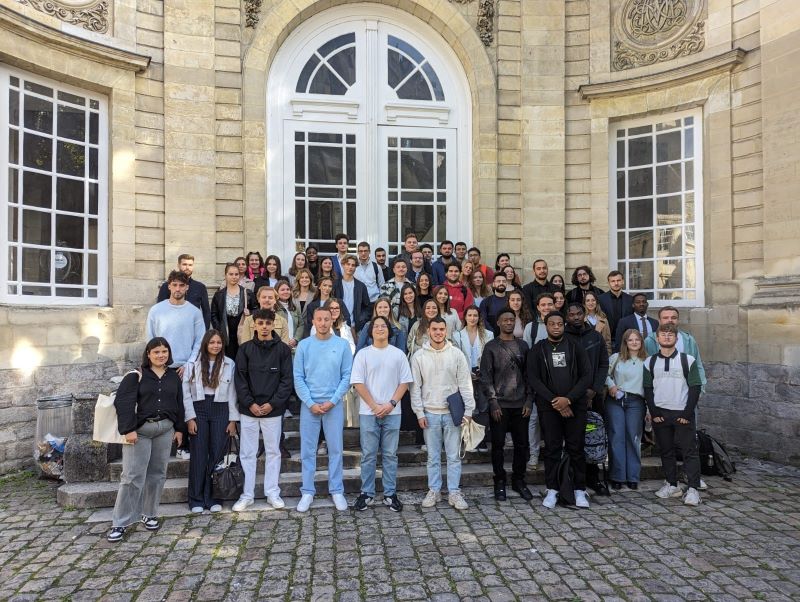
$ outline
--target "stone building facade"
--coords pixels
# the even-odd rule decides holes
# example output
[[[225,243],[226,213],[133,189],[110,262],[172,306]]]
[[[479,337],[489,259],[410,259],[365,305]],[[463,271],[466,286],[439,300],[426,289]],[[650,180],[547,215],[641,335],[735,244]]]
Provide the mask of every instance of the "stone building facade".
[[[543,256],[555,272],[566,274],[586,262],[601,276],[614,267],[624,269],[629,289],[649,292],[652,306],[678,304],[682,322],[698,339],[710,375],[700,421],[743,452],[800,464],[800,204],[800,3],[790,0],[398,0],[376,3],[315,0],[0,0],[0,241],[7,252],[0,273],[0,457],[0,474],[30,463],[36,398],[59,392],[96,390],[136,361],[142,349],[144,319],[159,283],[180,252],[195,254],[199,281],[221,282],[221,264],[252,249],[273,252],[288,261],[297,245],[312,240],[327,245],[335,227],[374,244],[395,245],[409,226],[431,241],[460,238],[481,247],[485,260],[504,250],[529,280],[532,260]]]

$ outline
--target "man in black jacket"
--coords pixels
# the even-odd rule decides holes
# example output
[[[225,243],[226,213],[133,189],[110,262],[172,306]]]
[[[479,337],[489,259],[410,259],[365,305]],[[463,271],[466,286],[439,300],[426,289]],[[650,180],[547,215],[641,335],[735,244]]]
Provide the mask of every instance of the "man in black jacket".
[[[566,334],[586,351],[591,369],[592,376],[591,383],[585,393],[586,407],[604,416],[604,404],[603,393],[609,366],[609,359],[605,342],[602,336],[589,324],[585,320],[585,311],[582,303],[574,302],[568,305]],[[587,464],[586,469],[586,479],[589,486],[599,495],[609,495],[609,489],[599,478],[599,472],[597,464]]]
[[[497,271],[494,275],[492,286],[494,293],[493,295],[484,299],[481,303],[479,310],[480,315],[483,321],[485,328],[492,331],[495,337],[499,336],[500,332],[497,320],[498,320],[500,313],[508,304],[507,295],[507,282],[506,277],[501,271]]]
[[[210,327],[211,316],[208,292],[206,287],[203,283],[192,278],[195,260],[193,256],[188,254],[180,254],[177,261],[179,271],[183,272],[189,279],[189,286],[184,299],[201,310],[206,329]],[[161,286],[157,298],[157,302],[164,301],[170,297],[170,293],[167,280]]]
[[[371,308],[369,295],[366,285],[354,277],[358,261],[354,255],[345,255],[341,261],[342,271],[342,276],[334,281],[333,291],[334,297],[341,299],[347,309],[349,325],[359,332],[365,324],[369,321]]]
[[[536,307],[536,303],[539,295],[546,292],[551,293],[555,291],[555,287],[549,283],[548,278],[549,271],[547,262],[543,259],[536,259],[533,263],[534,280],[521,288],[530,308]]]
[[[548,508],[555,507],[558,491],[558,470],[563,450],[566,449],[574,474],[573,482],[577,507],[589,508],[589,503],[585,490],[585,469],[584,446],[586,419],[586,391],[591,385],[592,375],[588,357],[583,347],[564,335],[564,319],[560,313],[552,312],[544,318],[548,337],[535,344],[528,354],[527,363],[528,386],[533,390],[545,445],[545,476],[547,490],[543,505]]]
[[[276,316],[272,310],[258,309],[253,314],[256,329],[254,338],[240,346],[236,360],[235,382],[238,400],[237,407],[240,413],[241,440],[239,458],[245,474],[243,493],[233,507],[234,511],[243,511],[254,503],[256,456],[259,445],[259,431],[263,436],[265,455],[264,493],[269,504],[275,508],[282,508],[286,505],[281,498],[278,482],[281,463],[279,444],[282,428],[282,418],[293,387],[291,349],[278,338],[273,336],[273,324]]]
[[[609,290],[598,297],[598,302],[601,308],[606,315],[608,320],[612,342],[616,341],[617,326],[620,320],[624,317],[633,314],[633,300],[631,296],[623,291],[624,283],[624,277],[622,273],[616,269],[608,273],[607,279],[609,286]]]
[[[516,315],[511,309],[501,310],[497,318],[499,337],[486,343],[481,357],[480,382],[487,399],[493,421],[491,431],[492,450],[491,455],[494,474],[494,494],[497,501],[506,501],[506,472],[504,468],[504,448],[506,433],[510,432],[513,440],[512,489],[528,502],[534,497],[525,483],[526,465],[529,456],[528,425],[533,402],[527,391],[524,363],[528,350],[527,344],[515,338],[514,333]]]

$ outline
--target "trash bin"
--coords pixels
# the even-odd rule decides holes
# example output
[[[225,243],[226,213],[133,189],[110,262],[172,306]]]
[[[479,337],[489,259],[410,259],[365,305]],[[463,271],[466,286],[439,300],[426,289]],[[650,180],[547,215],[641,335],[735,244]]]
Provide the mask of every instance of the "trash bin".
[[[37,400],[37,418],[36,433],[34,443],[34,457],[43,477],[60,479],[63,472],[63,456],[66,439],[72,432],[72,412],[73,396],[69,394],[41,398]]]

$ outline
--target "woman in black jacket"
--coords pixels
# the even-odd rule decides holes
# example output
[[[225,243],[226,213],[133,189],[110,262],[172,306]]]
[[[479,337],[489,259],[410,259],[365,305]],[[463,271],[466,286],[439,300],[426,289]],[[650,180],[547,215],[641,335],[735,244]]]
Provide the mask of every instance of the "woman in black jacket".
[[[156,531],[162,526],[157,517],[159,504],[166,476],[166,471],[173,438],[179,446],[183,440],[184,416],[182,384],[176,370],[168,367],[173,362],[169,343],[163,337],[155,337],[146,344],[140,370],[128,373],[121,382],[114,401],[118,419],[118,429],[129,444],[123,446],[122,462],[123,466],[120,484],[112,517],[112,528],[106,538],[112,543],[122,539],[127,527],[141,520],[147,530]]]
[[[242,317],[258,307],[253,292],[246,289],[239,284],[239,276],[238,267],[233,263],[226,263],[225,268],[225,274],[226,286],[219,289],[214,295],[211,305],[211,327],[221,332],[225,346],[225,355],[235,361],[239,346],[237,335],[237,330]]]

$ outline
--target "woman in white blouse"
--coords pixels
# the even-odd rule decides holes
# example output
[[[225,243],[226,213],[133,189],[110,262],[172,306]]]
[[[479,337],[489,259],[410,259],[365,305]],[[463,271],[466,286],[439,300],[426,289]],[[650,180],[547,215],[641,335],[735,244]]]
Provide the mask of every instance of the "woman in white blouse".
[[[643,378],[644,361],[647,356],[641,334],[637,329],[627,329],[623,335],[620,346],[620,352],[609,357],[609,372],[606,381],[609,391],[605,404],[606,425],[609,441],[610,475],[612,489],[620,490],[624,481],[631,490],[638,489],[641,465],[641,440],[646,406],[644,397]]]

